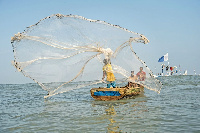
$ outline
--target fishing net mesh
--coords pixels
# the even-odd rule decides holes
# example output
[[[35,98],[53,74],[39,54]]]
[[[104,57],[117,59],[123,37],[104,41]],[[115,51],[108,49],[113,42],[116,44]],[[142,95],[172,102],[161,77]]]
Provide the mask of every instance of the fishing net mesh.
[[[47,17],[41,20],[37,23],[26,28],[25,32],[14,34],[16,35],[10,39],[13,47],[14,57],[13,65],[15,66],[18,71],[22,72],[25,76],[30,78],[40,85],[44,90],[48,91],[48,95],[44,98],[71,90],[95,84],[102,83],[102,75],[103,61],[105,58],[111,60],[111,64],[113,68],[113,72],[117,81],[123,80],[123,82],[129,82],[127,80],[130,76],[132,71],[138,72],[141,66],[146,73],[146,77],[145,81],[132,81],[141,84],[146,88],[160,93],[162,85],[158,80],[154,78],[151,71],[142,60],[138,57],[134,51],[134,43],[140,43],[147,44],[149,41],[144,35],[133,32],[119,26],[110,24],[104,21],[87,19],[81,16],[73,15],[68,15],[56,14]]]

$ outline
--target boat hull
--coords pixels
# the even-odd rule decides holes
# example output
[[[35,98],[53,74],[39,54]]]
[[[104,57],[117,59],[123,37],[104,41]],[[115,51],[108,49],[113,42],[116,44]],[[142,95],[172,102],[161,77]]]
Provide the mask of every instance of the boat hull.
[[[113,88],[93,88],[90,90],[91,94],[92,97],[97,100],[108,101],[117,100],[121,99],[125,97],[129,97],[134,96],[141,94],[144,90],[144,87],[142,86],[138,87],[130,88],[127,87]]]

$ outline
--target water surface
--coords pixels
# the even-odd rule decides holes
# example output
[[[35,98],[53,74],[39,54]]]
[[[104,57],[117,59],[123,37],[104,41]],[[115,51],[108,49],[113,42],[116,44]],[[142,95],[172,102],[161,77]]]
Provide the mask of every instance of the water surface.
[[[145,89],[145,94],[134,98],[115,101],[95,101],[90,95],[90,87],[83,88],[76,90],[53,96],[45,100],[43,97],[47,92],[41,89],[39,85],[33,83],[27,84],[0,84],[0,132],[27,132],[25,133],[34,132],[87,132],[91,133],[120,132],[194,132],[200,132],[200,76],[173,76],[169,77],[162,77],[158,79],[164,84],[160,94],[149,90]]]

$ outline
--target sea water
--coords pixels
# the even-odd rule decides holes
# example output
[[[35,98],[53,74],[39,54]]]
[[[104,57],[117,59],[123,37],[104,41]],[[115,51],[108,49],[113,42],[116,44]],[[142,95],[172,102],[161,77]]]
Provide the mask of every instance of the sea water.
[[[160,94],[146,89],[144,94],[133,98],[119,100],[117,101],[98,101],[93,99],[90,94],[90,87],[83,88],[56,95],[46,99],[42,97],[48,93],[46,91],[42,90],[40,86],[34,83],[24,84],[0,84],[0,132],[4,133],[15,132],[22,132],[26,133],[33,132],[49,132],[80,133],[94,133],[117,132],[147,132],[145,133],[154,132],[193,132],[200,133],[200,76],[170,76],[168,77],[163,77],[157,78],[164,84]]]

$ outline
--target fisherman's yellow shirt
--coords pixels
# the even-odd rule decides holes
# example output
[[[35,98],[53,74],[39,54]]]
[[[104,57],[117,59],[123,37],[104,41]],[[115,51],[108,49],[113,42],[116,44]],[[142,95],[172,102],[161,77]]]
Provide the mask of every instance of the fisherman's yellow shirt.
[[[111,64],[108,64],[103,67],[103,71],[106,71],[107,79],[107,81],[115,81],[115,77],[113,73]]]

